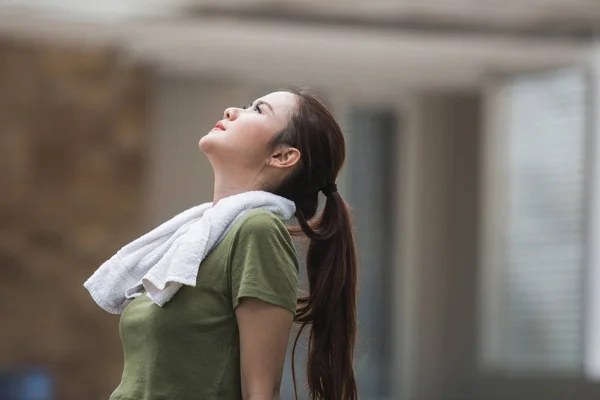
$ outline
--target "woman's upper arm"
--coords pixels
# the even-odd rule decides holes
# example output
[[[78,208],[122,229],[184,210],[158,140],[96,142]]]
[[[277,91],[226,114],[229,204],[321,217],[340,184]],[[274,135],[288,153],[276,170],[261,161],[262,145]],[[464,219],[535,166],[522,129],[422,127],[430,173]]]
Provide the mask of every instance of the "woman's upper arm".
[[[298,276],[298,262],[291,238],[284,224],[271,214],[265,213],[258,213],[243,221],[232,249],[230,270],[232,305],[235,311],[239,330],[240,345],[242,388],[245,400],[277,399],[278,395],[289,336],[297,302]]]
[[[242,298],[236,310],[236,316],[239,328],[240,344],[240,362],[243,396],[244,400],[272,400],[278,398],[289,335],[293,320],[293,314],[284,308],[253,298]]]

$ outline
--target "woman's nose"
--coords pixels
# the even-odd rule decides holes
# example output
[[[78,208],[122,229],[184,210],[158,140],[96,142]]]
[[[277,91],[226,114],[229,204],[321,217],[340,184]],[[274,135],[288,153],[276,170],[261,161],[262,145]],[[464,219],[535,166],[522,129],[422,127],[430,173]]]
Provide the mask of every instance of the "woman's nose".
[[[231,107],[229,108],[227,108],[224,113],[224,119],[233,120],[237,119],[239,112],[240,109],[239,108]]]

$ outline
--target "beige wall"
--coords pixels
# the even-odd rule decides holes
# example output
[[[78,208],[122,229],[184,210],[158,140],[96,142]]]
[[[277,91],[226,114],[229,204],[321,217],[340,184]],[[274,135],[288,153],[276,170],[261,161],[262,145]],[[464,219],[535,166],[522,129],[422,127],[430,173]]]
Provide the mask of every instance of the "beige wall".
[[[410,387],[401,389],[406,399],[466,399],[468,378],[473,370],[475,344],[476,233],[477,185],[480,100],[474,95],[423,94],[415,97],[409,116],[411,120],[406,140],[405,187],[402,233],[402,288],[404,303],[403,336],[409,335],[404,342],[404,384]]]
[[[230,106],[240,106],[247,103],[251,97],[251,91],[242,84],[211,79],[158,76],[154,83],[156,95],[153,110],[150,179],[146,217],[147,223],[152,226],[165,220],[186,208],[211,200],[214,180],[210,164],[198,147],[198,140],[209,131],[222,116],[225,109]]]

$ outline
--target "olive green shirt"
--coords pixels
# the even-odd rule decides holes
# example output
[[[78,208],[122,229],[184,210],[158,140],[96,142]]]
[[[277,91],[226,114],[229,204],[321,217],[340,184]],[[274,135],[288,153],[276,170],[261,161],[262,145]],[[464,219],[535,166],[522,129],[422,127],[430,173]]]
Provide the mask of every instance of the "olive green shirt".
[[[238,219],[223,239],[203,261],[199,268],[196,287],[184,286],[161,308],[144,295],[133,300],[121,314],[120,329],[125,361],[121,383],[111,396],[109,400],[241,400],[239,336],[235,310],[242,297],[256,298],[295,312],[297,300],[298,278],[298,263],[292,240],[283,222],[268,211],[260,209],[251,211]]]

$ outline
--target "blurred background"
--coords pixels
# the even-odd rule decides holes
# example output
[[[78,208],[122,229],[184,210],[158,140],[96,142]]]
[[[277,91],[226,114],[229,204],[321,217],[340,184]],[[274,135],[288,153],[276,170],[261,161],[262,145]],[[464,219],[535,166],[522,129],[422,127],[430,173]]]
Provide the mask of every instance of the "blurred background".
[[[348,137],[348,159],[339,187],[354,211],[362,265],[359,309],[360,333],[356,361],[361,400],[583,400],[600,398],[600,106],[600,43],[594,34],[600,26],[599,0],[340,0],[324,1],[308,0],[143,0],[0,0],[0,400],[106,400],[119,381],[123,362],[117,319],[98,308],[81,285],[90,274],[121,246],[185,208],[212,199],[212,171],[196,144],[230,106],[244,104],[270,91],[292,83],[308,84],[321,91],[330,101]],[[286,364],[282,399],[293,399],[289,360]]]

